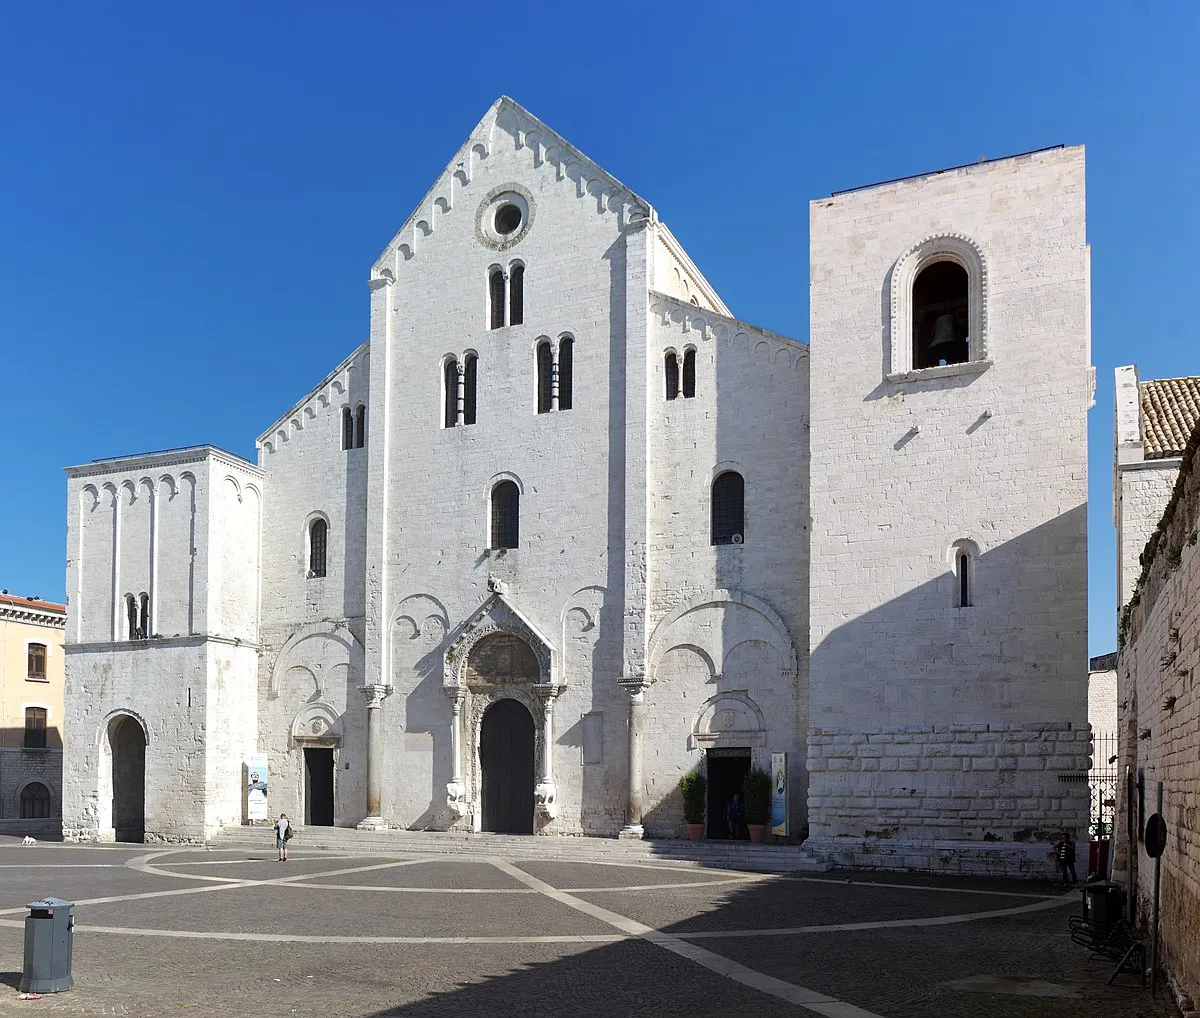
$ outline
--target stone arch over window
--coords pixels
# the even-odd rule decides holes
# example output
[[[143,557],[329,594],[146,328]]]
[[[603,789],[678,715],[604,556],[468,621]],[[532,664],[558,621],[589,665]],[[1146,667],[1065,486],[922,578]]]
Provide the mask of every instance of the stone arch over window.
[[[553,369],[553,350],[551,342],[547,337],[538,341],[536,348],[536,410],[538,414],[550,413],[552,407]]]
[[[706,700],[694,717],[689,748],[752,747],[764,747],[767,743],[767,726],[763,712],[755,701],[746,693],[719,693]]]
[[[467,426],[475,424],[477,419],[477,395],[478,357],[474,351],[468,351],[463,355],[462,364],[462,423]]]
[[[906,251],[897,261],[891,272],[890,351],[889,381],[905,381],[924,371],[946,374],[985,369],[990,362],[987,329],[988,278],[986,261],[980,247],[973,240],[959,234],[943,234],[926,238]]]
[[[147,638],[151,635],[150,630],[150,599],[147,592],[141,592],[139,596],[139,629],[143,639]]]
[[[142,635],[138,623],[138,605],[137,600],[134,594],[130,592],[125,594],[125,609],[127,625],[127,639],[132,640],[142,639]]]
[[[342,450],[349,450],[354,448],[354,421],[352,411],[349,405],[344,405],[342,409]]]
[[[506,324],[506,283],[504,271],[500,265],[493,265],[488,271],[489,329],[493,330],[503,328]]]
[[[443,357],[442,379],[443,428],[454,428],[458,419],[458,361],[456,355],[450,354]]]
[[[505,479],[495,483],[491,490],[490,500],[490,534],[489,547],[493,549],[516,549],[519,545],[520,490],[513,480]]]
[[[27,782],[20,790],[19,794],[20,814],[20,819],[49,819],[51,815],[52,797],[50,789],[44,783],[35,780]]]
[[[953,542],[947,552],[947,560],[953,580],[953,591],[952,602],[955,608],[972,608],[976,602],[976,580],[977,566],[980,556],[979,545],[968,539],[960,539]]]
[[[323,578],[327,576],[328,553],[329,521],[322,512],[311,515],[306,527],[306,557],[308,578]]]
[[[365,447],[367,418],[365,404],[359,403],[356,408],[355,413],[355,423],[354,440],[355,448],[361,448]]]
[[[665,397],[667,401],[672,401],[679,397],[679,360],[676,351],[672,349],[665,353],[664,367],[665,383]]]
[[[684,398],[694,398],[696,390],[696,347],[689,346],[685,349],[683,357],[682,384],[682,394]]]
[[[568,410],[572,408],[573,365],[573,353],[574,337],[568,333],[563,333],[559,339],[557,365],[557,410]]]
[[[509,310],[508,325],[523,325],[524,289],[524,275],[525,267],[523,262],[516,261],[510,264],[508,278],[508,304]]]
[[[324,701],[317,701],[306,704],[294,718],[290,728],[291,748],[324,748],[337,749],[343,746],[343,724],[342,715],[334,705]]]
[[[711,544],[716,545],[739,545],[743,543],[745,528],[744,501],[744,478],[737,470],[725,470],[717,475],[711,485]]]

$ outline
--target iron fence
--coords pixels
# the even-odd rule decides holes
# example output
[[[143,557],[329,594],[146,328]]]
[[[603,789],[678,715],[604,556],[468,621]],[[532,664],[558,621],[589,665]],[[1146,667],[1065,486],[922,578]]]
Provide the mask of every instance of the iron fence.
[[[1117,733],[1095,733],[1093,740],[1093,765],[1089,773],[1091,834],[1095,837],[1112,837],[1114,814],[1117,794],[1118,770],[1117,766],[1118,744]]]

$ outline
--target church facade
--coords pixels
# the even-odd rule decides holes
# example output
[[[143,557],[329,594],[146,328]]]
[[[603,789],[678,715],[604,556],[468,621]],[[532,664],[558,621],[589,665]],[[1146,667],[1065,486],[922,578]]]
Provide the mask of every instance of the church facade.
[[[1088,275],[1082,148],[1055,149],[835,195],[812,203],[812,347],[736,319],[650,206],[510,99],[497,101],[371,269],[369,338],[258,438],[256,464],[209,446],[106,460],[68,469],[68,624],[64,836],[74,840],[200,840],[247,820],[246,759],[267,755],[269,807],[315,824],[583,835],[680,836],[679,777],[697,767],[709,777],[709,835],[723,834],[725,804],[750,769],[787,754],[789,831],[838,861],[914,865],[949,852],[960,868],[1036,866],[1057,829],[1087,827],[1086,616],[1086,411],[1090,404]]]

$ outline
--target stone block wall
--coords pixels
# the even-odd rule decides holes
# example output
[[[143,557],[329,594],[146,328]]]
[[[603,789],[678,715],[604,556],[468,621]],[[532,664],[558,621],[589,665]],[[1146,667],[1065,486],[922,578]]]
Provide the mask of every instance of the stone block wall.
[[[1162,861],[1161,911],[1163,958],[1173,978],[1195,998],[1200,992],[1200,797],[1200,540],[1200,456],[1200,435],[1193,435],[1183,456],[1171,498],[1143,552],[1144,568],[1120,622],[1117,670],[1121,764],[1143,779],[1144,796],[1133,804],[1136,818],[1154,813],[1158,782],[1163,784],[1163,813],[1169,835]],[[1154,865],[1146,855],[1139,829],[1131,846],[1126,835],[1126,797],[1121,783],[1115,827],[1117,840],[1115,875],[1123,878],[1130,851],[1133,855],[1138,916],[1147,922],[1152,904]]]

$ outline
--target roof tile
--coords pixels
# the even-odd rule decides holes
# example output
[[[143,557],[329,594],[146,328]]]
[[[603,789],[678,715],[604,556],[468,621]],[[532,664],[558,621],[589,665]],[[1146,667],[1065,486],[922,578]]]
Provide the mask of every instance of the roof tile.
[[[1143,422],[1144,458],[1153,459],[1181,456],[1192,433],[1200,423],[1200,377],[1192,376],[1172,379],[1151,380],[1140,383],[1140,399]]]

